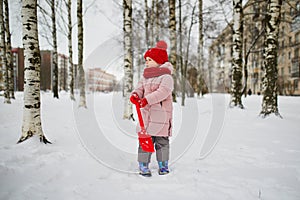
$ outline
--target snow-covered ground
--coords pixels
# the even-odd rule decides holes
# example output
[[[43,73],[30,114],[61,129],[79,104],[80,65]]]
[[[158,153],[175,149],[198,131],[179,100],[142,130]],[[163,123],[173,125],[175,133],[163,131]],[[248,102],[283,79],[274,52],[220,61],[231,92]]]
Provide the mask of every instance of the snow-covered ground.
[[[20,144],[16,144],[21,134],[22,116],[22,93],[17,93],[16,98],[11,105],[3,104],[3,97],[0,98],[0,200],[25,199],[37,200],[44,199],[62,199],[66,200],[87,199],[115,199],[146,200],[150,199],[179,200],[185,199],[222,200],[226,199],[247,200],[257,199],[272,200],[300,200],[300,97],[279,97],[279,111],[283,118],[273,116],[263,119],[259,116],[262,96],[249,96],[243,100],[244,110],[228,108],[229,96],[221,94],[210,94],[200,99],[187,99],[186,106],[181,108],[180,103],[174,103],[174,130],[171,142],[171,174],[164,176],[158,176],[154,154],[152,158],[151,167],[153,176],[149,178],[140,177],[137,173],[136,155],[137,151],[137,139],[135,135],[135,129],[136,121],[122,120],[122,101],[119,93],[104,94],[100,93],[87,95],[88,109],[80,108],[70,100],[67,93],[60,93],[60,100],[52,98],[52,93],[42,93],[42,121],[43,131],[52,144],[45,145],[39,142],[37,138],[32,138]]]

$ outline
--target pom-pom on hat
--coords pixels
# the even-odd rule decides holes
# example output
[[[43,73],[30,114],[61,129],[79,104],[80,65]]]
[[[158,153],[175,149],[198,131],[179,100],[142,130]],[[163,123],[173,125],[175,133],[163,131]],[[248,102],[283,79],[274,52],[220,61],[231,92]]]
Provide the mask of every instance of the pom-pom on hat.
[[[148,56],[149,57],[159,64],[165,64],[163,63],[168,62],[168,55],[166,49],[167,51],[167,43],[165,41],[161,40],[162,41],[158,41],[155,47],[148,50],[146,52],[144,55],[145,60]]]

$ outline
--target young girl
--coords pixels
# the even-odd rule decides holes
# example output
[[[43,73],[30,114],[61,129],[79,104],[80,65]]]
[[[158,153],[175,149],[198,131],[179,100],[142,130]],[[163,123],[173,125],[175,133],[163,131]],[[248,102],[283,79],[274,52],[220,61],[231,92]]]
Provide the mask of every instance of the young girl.
[[[145,126],[147,133],[152,136],[152,140],[155,146],[156,152],[156,159],[157,159],[159,168],[158,173],[162,175],[169,173],[168,163],[169,159],[169,138],[172,133],[172,113],[173,109],[172,102],[173,80],[172,75],[173,66],[168,62],[167,45],[165,41],[159,41],[154,48],[149,49],[144,55],[146,66],[143,75],[136,88],[132,93],[130,99],[133,104],[139,104],[142,109],[142,113]],[[146,152],[139,146],[138,151],[139,173],[144,176],[151,176],[151,172],[149,168],[152,153]],[[139,127],[137,131],[140,131]]]

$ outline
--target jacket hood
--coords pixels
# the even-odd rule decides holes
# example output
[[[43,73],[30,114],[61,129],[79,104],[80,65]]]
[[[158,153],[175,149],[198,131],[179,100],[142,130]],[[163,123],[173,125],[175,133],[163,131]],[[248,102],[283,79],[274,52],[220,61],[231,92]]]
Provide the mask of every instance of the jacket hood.
[[[159,67],[161,68],[168,68],[171,72],[172,75],[173,73],[173,66],[170,62],[166,62]]]

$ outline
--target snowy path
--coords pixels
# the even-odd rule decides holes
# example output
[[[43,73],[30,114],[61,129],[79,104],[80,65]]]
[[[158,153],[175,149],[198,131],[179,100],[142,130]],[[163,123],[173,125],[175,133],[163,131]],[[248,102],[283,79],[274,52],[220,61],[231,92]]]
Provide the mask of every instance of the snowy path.
[[[136,172],[136,152],[135,123],[121,120],[122,103],[118,94],[89,94],[87,110],[79,108],[71,102],[67,94],[61,92],[59,100],[52,98],[52,94],[42,93],[42,111],[43,129],[47,137],[54,144],[50,145],[41,145],[35,137],[21,144],[15,144],[20,136],[22,117],[22,93],[17,93],[17,98],[11,106],[3,104],[3,97],[0,97],[0,199],[34,199],[129,199],[133,200],[144,199],[176,199],[210,200],[229,199],[244,200],[261,199],[280,200],[284,199],[293,200],[300,200],[300,128],[298,124],[300,120],[300,97],[279,97],[279,110],[284,119],[273,117],[262,119],[258,117],[261,101],[261,96],[251,96],[243,100],[246,110],[228,109],[228,95],[215,94],[206,96],[202,99],[188,99],[187,106],[183,108],[174,103],[174,134],[171,147],[171,173],[166,176],[156,175],[157,168],[153,154],[151,166],[154,176],[150,178],[139,177]],[[215,143],[215,148],[210,152]]]

